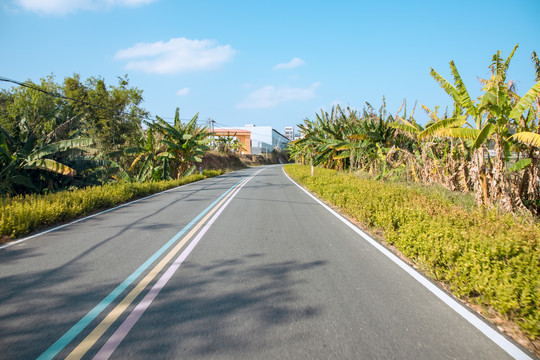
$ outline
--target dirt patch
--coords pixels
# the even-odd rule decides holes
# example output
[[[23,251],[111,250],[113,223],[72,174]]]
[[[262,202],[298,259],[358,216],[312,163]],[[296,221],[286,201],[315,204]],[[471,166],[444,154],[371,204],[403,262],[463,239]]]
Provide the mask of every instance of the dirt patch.
[[[272,160],[270,156],[266,157],[262,155],[241,155],[240,159],[241,158],[242,162],[248,166],[258,166],[270,164],[273,164]]]
[[[205,153],[200,164],[197,164],[198,167],[202,167],[203,170],[216,170],[220,169],[226,172],[238,170],[248,167],[275,164],[282,164],[288,161],[287,157],[282,153],[274,151],[267,155],[253,155],[249,154],[245,155],[237,155],[233,153],[227,154],[215,151],[210,151]]]
[[[240,156],[241,160],[248,166],[257,166],[271,164],[284,164],[290,162],[288,155],[284,152],[277,149],[270,153],[262,155],[253,155],[249,154]]]
[[[202,167],[203,170],[214,170],[233,171],[243,169],[247,167],[236,154],[225,154],[213,151],[208,151],[210,152],[206,152],[202,159],[201,163],[197,164],[197,166]]]

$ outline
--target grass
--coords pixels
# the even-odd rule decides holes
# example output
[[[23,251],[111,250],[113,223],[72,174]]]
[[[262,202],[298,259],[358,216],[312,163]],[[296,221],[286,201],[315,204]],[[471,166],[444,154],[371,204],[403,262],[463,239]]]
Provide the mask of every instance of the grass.
[[[22,196],[0,198],[0,205],[2,209],[0,216],[0,242],[9,241],[28,234],[39,229],[51,226],[75,219],[98,211],[107,208],[113,207],[129,201],[163,191],[186,184],[223,174],[221,170],[206,170],[201,174],[195,174],[176,180],[139,183],[122,182],[69,191],[65,191],[44,195],[35,194]]]

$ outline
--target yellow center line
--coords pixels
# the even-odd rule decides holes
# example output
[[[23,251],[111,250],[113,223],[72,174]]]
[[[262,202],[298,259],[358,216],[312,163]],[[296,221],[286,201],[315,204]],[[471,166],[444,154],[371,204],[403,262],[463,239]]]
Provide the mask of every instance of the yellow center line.
[[[181,249],[199,230],[203,225],[221,206],[235,191],[230,191],[204,218],[200,220],[194,228],[150,271],[137,285],[96,327],[66,358],[70,360],[80,360],[105,332],[118,318],[127,308],[133,301],[148,285],[170,261]],[[242,185],[243,182],[236,186]]]

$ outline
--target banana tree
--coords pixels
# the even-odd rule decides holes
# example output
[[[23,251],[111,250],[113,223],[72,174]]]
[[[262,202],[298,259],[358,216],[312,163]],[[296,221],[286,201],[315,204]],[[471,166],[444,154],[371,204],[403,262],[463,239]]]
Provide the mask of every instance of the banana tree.
[[[151,124],[155,130],[161,133],[164,138],[158,141],[166,146],[166,150],[158,155],[161,159],[168,159],[177,169],[176,179],[190,174],[196,169],[195,163],[201,163],[205,151],[208,150],[209,135],[205,127],[199,127],[196,122],[198,118],[198,113],[189,122],[184,124],[180,121],[179,108],[176,109],[174,124],[172,125],[160,118],[156,117],[157,121]]]
[[[470,170],[471,182],[473,186],[476,200],[480,204],[488,204],[489,199],[488,194],[488,181],[487,177],[490,172],[486,171],[485,162],[485,155],[487,151],[487,146],[480,136],[482,130],[486,124],[485,112],[478,103],[472,100],[464,83],[453,61],[451,61],[450,66],[454,81],[454,86],[432,68],[430,73],[439,84],[454,101],[454,110],[451,117],[440,119],[431,112],[430,117],[433,121],[432,125],[427,127],[422,132],[418,134],[419,139],[423,139],[435,136],[457,138],[474,143]]]
[[[12,136],[5,128],[0,128],[0,194],[15,194],[40,191],[36,182],[41,177],[37,174],[41,172],[58,174],[63,176],[74,177],[77,172],[73,168],[58,160],[61,155],[72,150],[76,149],[83,151],[93,144],[93,140],[89,138],[83,138],[64,140],[51,143],[41,146],[36,135],[31,131],[21,131],[16,136]],[[49,184],[49,188],[53,187]]]
[[[228,132],[226,136],[221,136],[217,139],[218,147],[218,151],[228,154],[232,152],[239,153],[246,150],[243,145],[236,137],[237,133],[236,132],[232,133]]]
[[[517,172],[523,169],[523,175],[519,181],[518,190],[520,198],[524,201],[530,210],[536,214],[540,214],[540,185],[537,180],[540,176],[540,62],[533,51],[532,60],[535,67],[536,79],[536,84],[521,98],[516,94],[516,102],[510,113],[509,118],[513,120],[517,132],[508,138],[515,143],[515,150],[518,155],[525,154],[524,158],[518,160],[509,171]]]
[[[512,81],[506,81],[506,75],[510,61],[519,45],[516,45],[506,60],[501,57],[501,51],[497,52],[493,57],[491,67],[492,73],[490,79],[483,81],[485,94],[481,97],[481,105],[486,111],[487,122],[476,141],[491,140],[494,145],[494,150],[489,187],[490,196],[494,199],[499,199],[504,209],[513,210],[523,207],[522,191],[518,191],[518,184],[524,182],[520,180],[520,174],[523,180],[529,177],[527,173],[519,172],[523,167],[512,173],[508,173],[507,166],[511,152],[511,147],[516,143],[524,144],[530,148],[530,158],[534,159],[534,145],[540,144],[540,135],[530,131],[535,129],[535,113],[533,109],[533,103],[538,97],[540,93],[540,84],[539,80],[521,99],[516,93]],[[527,116],[522,115],[528,110]],[[530,169],[536,168],[535,163]],[[520,151],[519,147],[513,146]]]
[[[317,157],[317,152],[316,148],[320,146],[321,139],[324,135],[321,129],[320,122],[315,122],[308,119],[305,119],[303,124],[298,125],[299,130],[302,135],[302,138],[294,142],[292,153],[296,155],[301,154],[301,158],[302,164],[310,163],[311,167],[311,174],[313,177],[314,170],[314,166],[317,166],[320,159]]]
[[[145,134],[143,134],[139,140],[139,145],[134,147],[127,148],[120,153],[123,155],[132,156],[136,156],[131,163],[128,172],[134,174],[130,179],[139,182],[143,182],[151,180],[156,181],[170,179],[169,170],[169,158],[166,156],[159,156],[159,154],[163,152],[164,147],[157,144],[158,140],[157,141],[154,127],[150,124]]]
[[[339,149],[340,144],[346,139],[350,131],[347,127],[347,118],[340,107],[336,105],[332,110],[330,114],[321,110],[321,114],[316,114],[316,121],[311,121],[307,118],[303,124],[299,124],[299,131],[303,134],[303,138],[295,142],[295,146],[304,153],[304,157],[308,157],[313,165],[319,165],[330,168],[342,170],[347,166],[346,161],[346,156],[341,156],[342,149]]]
[[[386,153],[390,147],[394,145],[395,139],[395,129],[389,126],[391,119],[385,120],[385,106],[382,107],[379,115],[365,110],[362,117],[358,116],[357,112],[349,108],[345,111],[339,105],[332,108],[330,114],[323,111],[316,115],[315,122],[308,119],[298,126],[303,138],[295,142],[291,148],[291,153],[297,156],[302,153],[302,161],[309,157],[313,165],[318,165],[339,170],[365,168],[366,164],[371,164],[373,169],[378,168],[373,161],[380,161],[381,157],[376,155],[381,151]]]
[[[537,138],[529,132],[519,132],[512,137],[511,130],[519,127],[516,123],[516,119],[520,117],[524,111],[530,108],[533,100],[538,96],[539,87],[538,82],[521,100],[516,101],[517,96],[513,91],[512,82],[506,82],[506,74],[511,60],[517,48],[517,44],[506,59],[502,59],[500,50],[493,56],[492,63],[490,67],[492,71],[491,78],[483,81],[484,87],[484,94],[476,101],[472,101],[453,61],[449,62],[454,79],[454,86],[432,69],[431,74],[440,85],[454,99],[455,107],[453,116],[446,119],[439,119],[419,134],[419,138],[435,136],[459,138],[469,140],[473,151],[472,164],[470,173],[475,192],[476,199],[479,204],[491,205],[495,202],[499,202],[503,209],[510,210],[523,207],[520,197],[513,193],[506,169],[512,141],[524,141],[533,142]],[[489,143],[493,144],[494,151],[491,156],[487,151]]]

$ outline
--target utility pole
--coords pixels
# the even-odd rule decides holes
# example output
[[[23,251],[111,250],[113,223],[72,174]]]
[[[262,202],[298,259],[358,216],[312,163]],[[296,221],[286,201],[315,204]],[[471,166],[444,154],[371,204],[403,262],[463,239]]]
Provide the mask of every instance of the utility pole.
[[[212,139],[212,149],[213,147],[215,151],[215,140],[214,127],[215,121],[211,118],[209,117],[207,121],[208,123],[208,125]]]

